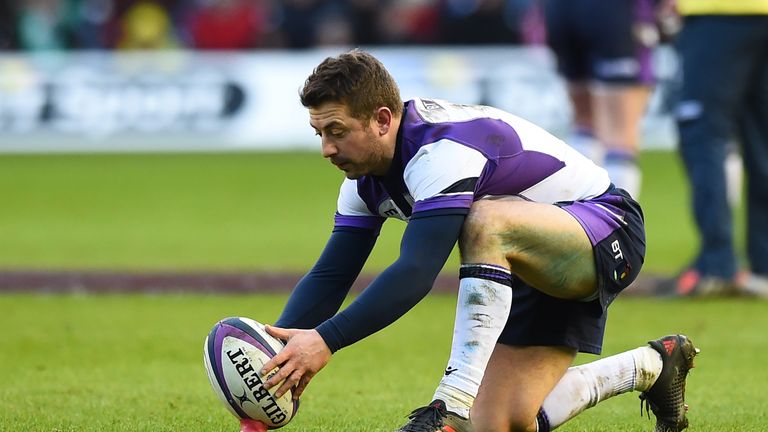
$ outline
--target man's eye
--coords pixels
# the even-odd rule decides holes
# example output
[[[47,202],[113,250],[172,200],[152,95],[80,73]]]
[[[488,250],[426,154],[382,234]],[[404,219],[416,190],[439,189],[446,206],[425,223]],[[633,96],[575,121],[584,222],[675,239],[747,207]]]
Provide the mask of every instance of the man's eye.
[[[334,137],[341,137],[344,135],[344,131],[342,130],[332,130],[331,132],[330,130],[330,135],[332,135]]]

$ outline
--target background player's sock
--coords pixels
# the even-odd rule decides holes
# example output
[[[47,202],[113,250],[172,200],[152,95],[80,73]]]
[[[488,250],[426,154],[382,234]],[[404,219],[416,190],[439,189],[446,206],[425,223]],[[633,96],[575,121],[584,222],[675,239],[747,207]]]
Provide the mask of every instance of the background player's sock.
[[[614,185],[627,191],[633,198],[638,199],[641,187],[641,173],[637,164],[636,155],[632,152],[620,149],[611,149],[606,153],[603,166],[607,171],[611,181]]]
[[[581,127],[576,127],[570,134],[567,139],[567,144],[568,144],[580,153],[590,159],[598,165],[602,165],[604,154],[603,147],[590,129]]]
[[[651,387],[661,373],[663,365],[660,354],[649,346],[645,346],[586,364],[569,368],[565,374],[545,400],[537,418],[538,430],[544,432],[556,428],[586,409],[594,406],[598,403],[616,395],[635,390],[644,391]]]
[[[448,410],[466,418],[477,394],[486,366],[498,338],[505,325],[512,303],[511,274],[507,269],[498,266],[481,264],[463,264],[460,270],[460,280],[451,353],[444,375],[436,391],[433,399],[440,399],[445,402]]]
[[[741,204],[743,187],[743,159],[739,152],[738,148],[731,145],[725,159],[724,164],[726,183],[726,188],[728,201],[732,208],[736,208]]]

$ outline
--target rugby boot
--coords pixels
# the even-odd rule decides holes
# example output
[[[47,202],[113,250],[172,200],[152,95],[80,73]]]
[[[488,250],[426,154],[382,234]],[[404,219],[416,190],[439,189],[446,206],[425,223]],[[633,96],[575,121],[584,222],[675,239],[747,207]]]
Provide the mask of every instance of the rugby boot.
[[[469,419],[461,416],[455,413],[448,411],[446,416],[444,420],[444,425],[442,429],[439,430],[442,432],[473,432],[474,430]]]
[[[444,401],[438,399],[433,401],[428,405],[424,407],[418,408],[409,414],[409,422],[395,432],[472,432],[470,421],[452,412],[447,411]]]
[[[695,269],[691,268],[684,271],[680,275],[674,282],[674,293],[680,296],[701,297],[717,297],[738,296],[744,294],[740,288],[740,281],[744,278],[739,272],[733,279],[729,279],[713,276],[703,275]]]
[[[746,273],[746,271],[741,280],[741,285],[744,292],[748,295],[764,298],[768,298],[768,275],[760,275],[752,273]]]
[[[662,371],[656,381],[651,388],[640,395],[641,403],[641,415],[644,401],[646,413],[650,416],[649,409],[653,412],[656,418],[655,432],[678,432],[684,430],[688,425],[686,414],[688,407],[685,403],[685,394],[686,378],[690,369],[694,367],[694,357],[701,351],[694,347],[693,343],[684,335],[671,335],[649,342],[649,345],[661,355],[663,363]]]

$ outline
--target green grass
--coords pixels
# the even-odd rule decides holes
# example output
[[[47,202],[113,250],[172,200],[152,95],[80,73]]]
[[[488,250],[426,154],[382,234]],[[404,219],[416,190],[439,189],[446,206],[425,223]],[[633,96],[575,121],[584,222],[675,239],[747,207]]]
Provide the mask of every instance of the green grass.
[[[243,154],[0,156],[0,194],[3,198],[0,227],[0,268],[156,270],[303,270],[312,264],[330,232],[340,174],[314,153],[247,153]],[[0,431],[237,431],[237,424],[211,392],[202,367],[202,340],[214,322],[226,316],[245,315],[267,322],[274,321],[285,301],[285,296],[78,296],[0,295],[0,325],[8,330],[0,341]],[[704,350],[689,381],[690,416],[694,431],[765,431],[768,372],[762,365],[768,356],[768,341],[762,332],[768,325],[765,303],[745,300],[695,301],[627,298],[612,306],[604,353],[617,353],[674,330],[688,333]],[[448,356],[455,303],[454,296],[432,295],[396,324],[356,345],[342,350],[310,386],[298,416],[284,431],[392,431],[412,408],[429,400]],[[646,215],[648,246],[645,272],[670,274],[685,265],[696,249],[696,240],[688,209],[688,190],[675,153],[647,152],[642,155],[644,182],[641,199]],[[598,406],[559,430],[567,431],[635,431],[652,429],[652,422],[639,416],[639,402],[634,395],[623,395]],[[395,257],[404,223],[388,221],[366,271],[380,271]],[[455,272],[455,255],[445,269]]]
[[[329,233],[336,201],[325,199],[337,190],[339,176],[325,166],[320,156],[304,154],[192,154],[188,155],[75,155],[5,156],[0,158],[0,194],[5,200],[4,210],[0,216],[0,236],[5,246],[0,254],[1,267],[147,269],[262,269],[299,268],[309,256],[317,255],[322,244],[318,240]],[[294,181],[296,173],[309,181]]]
[[[0,327],[7,329],[0,341],[0,431],[163,431],[208,432],[237,430],[236,422],[210,390],[202,365],[202,341],[215,321],[225,316],[246,315],[268,322],[275,319],[285,300],[285,296],[60,296],[0,295]],[[764,303],[745,300],[660,300],[628,298],[619,300],[612,306],[604,353],[617,353],[640,345],[647,340],[674,331],[686,332],[703,350],[687,383],[692,432],[764,431],[768,416],[766,410],[768,371],[763,364],[768,355],[768,342],[763,333],[768,324]],[[307,390],[298,415],[284,431],[390,431],[400,424],[409,410],[429,400],[447,359],[455,301],[454,296],[432,295],[396,324],[358,344],[340,351]],[[559,431],[651,431],[653,422],[639,415],[639,401],[636,394],[618,396],[586,412]],[[589,361],[595,356],[583,356],[578,361]]]
[[[322,249],[331,229],[341,174],[315,153],[294,153],[99,155],[6,155],[0,157],[0,194],[3,198],[3,210],[0,214],[0,268],[156,270],[279,270],[300,271],[308,268]],[[645,271],[669,274],[680,269],[693,256],[696,242],[688,207],[688,193],[677,155],[671,152],[645,152],[641,159],[644,175],[642,201],[647,219],[648,249]],[[394,260],[405,223],[388,221],[366,271],[379,271]],[[446,269],[453,272],[457,261],[455,255]]]

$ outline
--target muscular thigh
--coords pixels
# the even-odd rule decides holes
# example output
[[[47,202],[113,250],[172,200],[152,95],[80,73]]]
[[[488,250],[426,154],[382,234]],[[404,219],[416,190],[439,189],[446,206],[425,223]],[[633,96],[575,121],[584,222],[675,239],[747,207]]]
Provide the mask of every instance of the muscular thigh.
[[[575,350],[563,347],[544,347],[540,346],[524,347],[497,344],[489,362],[470,416],[478,430],[523,430],[532,428],[535,417],[544,400],[564,374],[575,358]]]
[[[528,284],[553,297],[572,299],[585,298],[594,293],[596,288],[596,276],[592,245],[583,227],[571,214],[554,205],[522,201],[511,198],[481,200],[474,203],[466,220],[460,241],[462,263],[485,263],[505,266]]]

